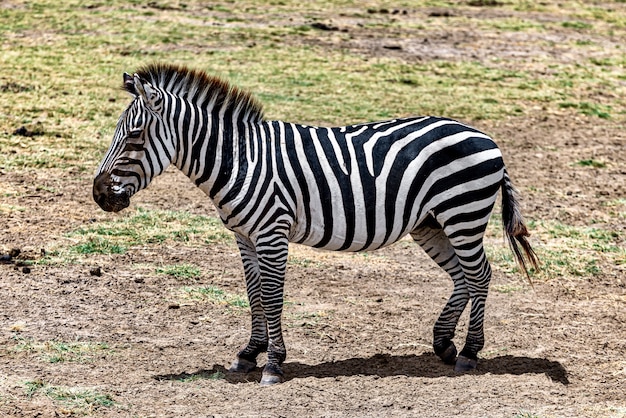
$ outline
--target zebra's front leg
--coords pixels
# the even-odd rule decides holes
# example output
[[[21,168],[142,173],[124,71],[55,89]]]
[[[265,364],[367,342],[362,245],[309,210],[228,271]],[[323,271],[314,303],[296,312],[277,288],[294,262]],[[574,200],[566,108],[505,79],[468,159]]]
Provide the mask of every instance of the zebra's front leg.
[[[236,237],[242,260],[246,282],[247,293],[251,311],[251,336],[249,341],[239,352],[229,371],[240,373],[247,373],[255,369],[257,364],[257,356],[261,353],[267,351],[268,343],[267,323],[261,301],[261,277],[258,259],[256,251],[252,243],[246,238],[237,233]]]
[[[257,251],[261,276],[261,302],[267,323],[269,338],[267,354],[267,363],[263,371],[261,382],[263,386],[271,385],[283,382],[283,372],[281,366],[286,357],[286,350],[282,334],[281,320],[283,305],[284,279],[288,253],[288,240],[284,235],[275,233],[266,235],[257,239]]]

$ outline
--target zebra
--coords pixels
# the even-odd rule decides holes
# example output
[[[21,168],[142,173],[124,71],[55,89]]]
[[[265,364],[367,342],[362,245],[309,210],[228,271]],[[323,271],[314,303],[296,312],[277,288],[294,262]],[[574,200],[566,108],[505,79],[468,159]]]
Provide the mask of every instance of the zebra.
[[[357,252],[382,248],[409,234],[452,279],[454,290],[433,327],[433,350],[444,361],[460,373],[477,368],[478,354],[484,345],[484,311],[492,270],[484,252],[483,237],[498,194],[502,192],[502,217],[505,232],[517,262],[529,278],[529,263],[537,270],[539,261],[530,244],[514,188],[497,145],[488,135],[457,121],[436,116],[411,117],[339,127],[317,127],[264,119],[262,105],[249,93],[220,78],[186,66],[154,62],[139,68],[133,75],[123,74],[123,88],[133,99],[120,116],[109,149],[99,165],[93,183],[93,198],[103,210],[117,212],[129,206],[131,196],[143,189],[172,163],[211,199],[225,227],[234,233],[242,261],[251,315],[251,339],[239,351],[229,371],[245,374],[257,368],[257,355],[268,352],[260,384],[270,385],[282,382],[286,350],[281,327],[285,275],[289,242],[330,250]],[[468,332],[463,349],[459,352],[452,341],[459,318],[471,300]]]

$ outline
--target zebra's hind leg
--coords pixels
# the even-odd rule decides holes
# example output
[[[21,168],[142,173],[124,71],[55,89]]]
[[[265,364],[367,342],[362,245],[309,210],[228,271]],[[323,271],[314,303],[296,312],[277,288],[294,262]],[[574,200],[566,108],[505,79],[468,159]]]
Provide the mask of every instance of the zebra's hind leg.
[[[412,238],[419,244],[434,261],[450,275],[454,285],[454,290],[436,322],[433,331],[433,347],[436,354],[447,364],[454,364],[457,360],[457,349],[452,341],[460,317],[469,299],[469,295],[465,280],[464,274],[455,251],[443,230],[433,218],[429,218],[411,233]]]
[[[460,261],[464,271],[471,301],[471,307],[468,332],[465,345],[458,357],[455,367],[455,371],[462,372],[475,369],[477,365],[478,353],[483,348],[485,340],[484,333],[484,312],[492,270],[484,252],[482,238],[473,245],[469,244],[462,245],[462,249],[457,247],[457,255]]]
[[[254,370],[257,365],[257,356],[261,353],[266,352],[268,348],[268,340],[267,323],[261,301],[261,278],[257,255],[254,247],[247,238],[237,235],[236,237],[242,260],[246,282],[247,291],[251,312],[252,325],[251,328],[251,336],[249,342],[240,350],[230,368],[229,371],[239,373],[247,373]]]

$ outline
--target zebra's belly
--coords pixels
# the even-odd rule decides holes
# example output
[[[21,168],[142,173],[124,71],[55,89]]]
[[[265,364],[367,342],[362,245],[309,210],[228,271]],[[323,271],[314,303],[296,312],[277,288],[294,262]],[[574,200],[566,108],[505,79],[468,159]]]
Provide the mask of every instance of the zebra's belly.
[[[292,240],[292,242],[298,242],[301,244],[326,250],[335,251],[355,252],[375,250],[386,246],[392,244],[408,234],[411,231],[406,231],[396,236],[391,237],[387,240],[373,240],[370,242],[360,239],[352,240],[348,242],[345,236],[337,235],[333,235],[329,241],[322,245],[319,244],[320,241],[315,233],[311,234],[309,239],[302,241]]]
[[[375,221],[369,220],[365,210],[360,211],[356,210],[354,216],[346,217],[341,208],[333,207],[334,212],[332,217],[325,216],[321,213],[312,212],[309,222],[295,222],[291,230],[290,241],[313,247],[327,250],[353,252],[373,250],[392,244],[411,232],[419,222],[417,218],[403,226],[403,222],[390,229],[385,225],[387,220],[382,212],[375,217]]]

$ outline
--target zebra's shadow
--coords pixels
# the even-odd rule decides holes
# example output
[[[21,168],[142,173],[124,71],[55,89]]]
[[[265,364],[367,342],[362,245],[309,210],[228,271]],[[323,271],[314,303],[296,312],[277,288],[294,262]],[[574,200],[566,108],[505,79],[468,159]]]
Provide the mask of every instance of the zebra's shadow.
[[[286,381],[301,378],[313,377],[318,378],[332,378],[354,376],[375,376],[382,377],[401,376],[430,378],[459,376],[452,367],[443,363],[432,353],[424,353],[420,355],[401,355],[379,354],[366,358],[353,358],[327,362],[311,365],[295,361],[291,362],[287,361],[282,365]],[[559,362],[541,358],[521,357],[506,355],[493,358],[479,360],[478,368],[470,373],[477,374],[519,375],[532,374],[544,374],[553,381],[566,385],[570,383],[568,377],[568,372]],[[204,369],[191,373],[159,375],[153,377],[158,380],[183,380],[191,378],[224,379],[231,383],[254,382],[260,380],[262,368],[258,368],[254,371],[245,375],[229,372],[224,366],[216,365],[211,369]]]

